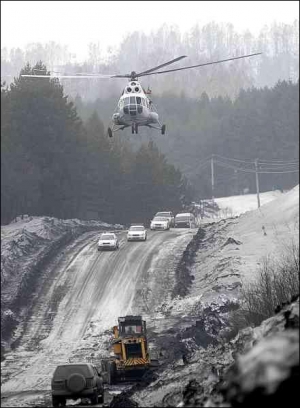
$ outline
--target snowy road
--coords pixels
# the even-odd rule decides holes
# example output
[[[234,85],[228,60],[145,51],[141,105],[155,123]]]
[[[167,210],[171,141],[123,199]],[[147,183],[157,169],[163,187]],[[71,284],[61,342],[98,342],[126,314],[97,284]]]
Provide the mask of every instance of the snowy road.
[[[72,359],[86,359],[86,350],[105,353],[110,329],[117,321],[118,316],[137,313],[142,314],[145,310],[149,311],[163,300],[174,283],[174,263],[182,253],[196,231],[183,229],[163,232],[149,232],[147,242],[127,242],[124,232],[119,233],[120,250],[111,252],[97,252],[97,233],[90,232],[83,235],[62,251],[49,265],[51,279],[45,279],[37,292],[32,294],[33,306],[16,333],[15,349],[6,355],[6,359],[2,364],[2,406],[27,406],[31,406],[38,398],[45,402],[44,397],[49,394],[51,376],[56,365]],[[103,340],[101,345],[101,335]]]

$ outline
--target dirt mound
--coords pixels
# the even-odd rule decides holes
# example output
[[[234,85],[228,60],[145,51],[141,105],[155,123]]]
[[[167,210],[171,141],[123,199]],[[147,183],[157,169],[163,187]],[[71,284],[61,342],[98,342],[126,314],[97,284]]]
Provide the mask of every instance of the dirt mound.
[[[224,243],[222,247],[224,247],[231,244],[237,245],[241,245],[242,243],[242,242],[231,237],[229,237],[225,243]]]
[[[129,398],[126,394],[127,393],[122,393],[114,397],[109,406],[110,407],[117,408],[121,408],[125,407],[132,408],[139,407],[139,405],[134,401]]]
[[[176,284],[173,291],[172,296],[173,298],[179,295],[183,297],[187,295],[194,279],[194,276],[190,273],[190,269],[194,262],[194,259],[198,251],[202,244],[202,240],[204,239],[205,233],[204,229],[199,228],[198,232],[190,242],[185,250],[181,259],[177,267],[175,272],[176,280]]]

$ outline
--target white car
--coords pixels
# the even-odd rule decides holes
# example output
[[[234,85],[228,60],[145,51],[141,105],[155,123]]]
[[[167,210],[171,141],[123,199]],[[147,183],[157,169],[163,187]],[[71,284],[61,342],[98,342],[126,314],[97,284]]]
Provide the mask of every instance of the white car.
[[[111,249],[115,250],[119,248],[119,242],[117,237],[116,234],[112,233],[102,233],[98,242],[98,251],[100,251],[106,249]]]
[[[170,222],[168,218],[164,217],[154,217],[150,224],[150,229],[153,230],[169,230],[170,228]]]
[[[138,240],[146,241],[147,237],[147,231],[143,225],[132,225],[129,229],[127,235],[127,241],[134,241]]]
[[[170,226],[170,227],[174,227],[175,223],[175,219],[174,214],[170,211],[165,211],[161,212],[157,212],[154,217],[163,217],[168,218]]]

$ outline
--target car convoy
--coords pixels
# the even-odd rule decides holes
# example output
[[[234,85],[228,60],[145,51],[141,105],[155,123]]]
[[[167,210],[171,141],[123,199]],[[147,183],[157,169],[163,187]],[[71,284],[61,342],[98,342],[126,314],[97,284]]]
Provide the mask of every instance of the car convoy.
[[[163,211],[156,213],[150,223],[150,230],[153,231],[157,230],[164,231],[170,230],[171,227],[180,228],[193,228],[197,227],[197,223],[195,217],[192,213],[179,213],[175,216],[171,211]],[[113,232],[106,232],[102,233],[98,241],[98,251],[111,250],[115,250],[119,249],[119,241],[117,235]],[[127,241],[147,241],[147,230],[143,224],[132,224],[129,228],[127,232]]]

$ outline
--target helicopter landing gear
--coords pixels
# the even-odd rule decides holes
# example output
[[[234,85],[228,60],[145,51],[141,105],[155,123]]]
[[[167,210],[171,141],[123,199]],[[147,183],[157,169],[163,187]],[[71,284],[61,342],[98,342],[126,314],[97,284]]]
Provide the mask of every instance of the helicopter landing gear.
[[[139,124],[135,123],[135,133],[138,134],[138,125]]]
[[[132,123],[132,134],[134,134],[135,130],[135,125],[136,124]]]
[[[163,126],[162,124],[161,130],[161,134],[164,135],[165,133],[166,127],[165,123]]]
[[[112,129],[110,128],[108,128],[108,136],[111,138],[113,136]]]

